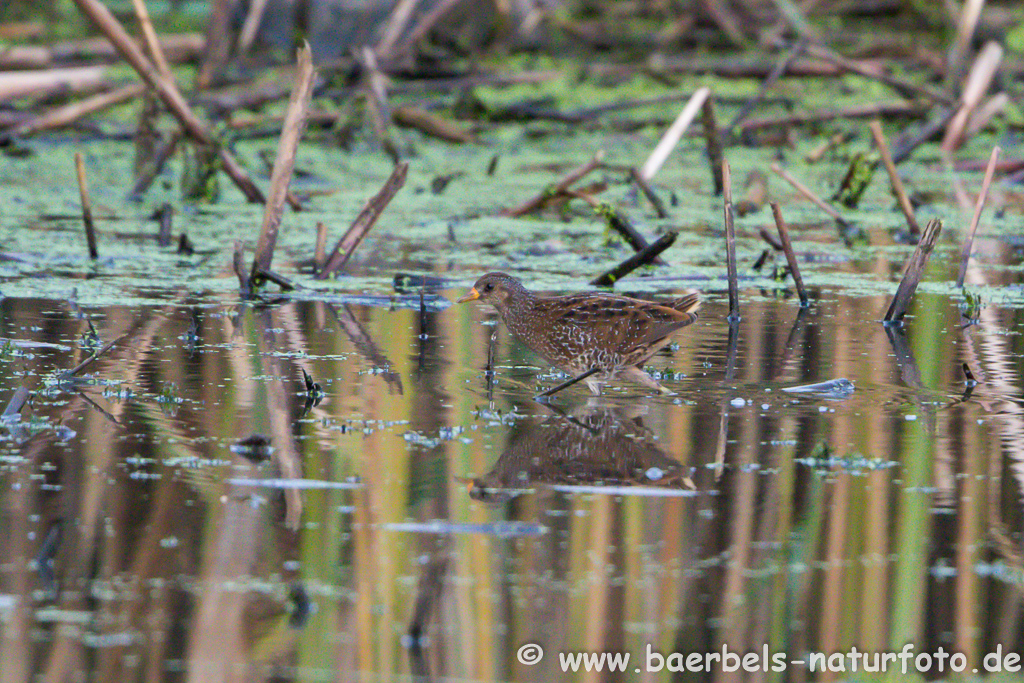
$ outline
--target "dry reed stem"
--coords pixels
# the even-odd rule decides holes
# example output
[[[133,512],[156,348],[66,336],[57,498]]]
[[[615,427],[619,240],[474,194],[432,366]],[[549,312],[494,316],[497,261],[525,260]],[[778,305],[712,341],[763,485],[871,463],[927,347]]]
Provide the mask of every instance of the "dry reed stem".
[[[959,289],[963,287],[973,243],[983,209],[985,204],[1000,152],[1000,147],[994,146],[985,173],[980,193],[979,193],[970,227],[962,249],[960,266],[956,285]]]
[[[710,89],[705,86],[696,91],[681,111],[677,118],[666,131],[657,145],[641,168],[641,174],[644,179],[650,181],[662,166],[702,108],[705,100],[710,96]]]
[[[912,235],[919,235],[921,231],[912,207],[896,168],[891,155],[887,141],[882,130],[880,122],[876,119],[871,122],[869,126],[882,159],[889,176],[892,188],[897,198],[899,206],[907,221],[909,230]]]

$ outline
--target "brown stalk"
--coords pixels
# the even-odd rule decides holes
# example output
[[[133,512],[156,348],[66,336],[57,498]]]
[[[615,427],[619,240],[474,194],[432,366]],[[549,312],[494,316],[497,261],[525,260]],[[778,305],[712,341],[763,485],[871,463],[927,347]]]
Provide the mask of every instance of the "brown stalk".
[[[316,226],[317,230],[314,258],[314,270],[319,273],[323,268],[326,262],[326,251],[327,227],[322,221],[318,221]]]
[[[39,71],[28,71],[0,73],[0,103],[25,96],[56,91],[74,93],[94,91],[107,85],[108,66],[90,66],[86,67],[50,69]]]
[[[311,96],[314,71],[309,43],[305,43],[297,52],[297,75],[287,110],[271,177],[270,190],[265,206],[264,218],[252,265],[250,279],[254,278],[259,271],[270,271],[272,260],[287,194],[294,168],[295,154],[306,124],[306,114]]]
[[[565,190],[566,194],[585,201],[600,215],[606,219],[608,227],[620,234],[637,253],[648,249],[650,245],[646,240],[635,228],[627,218],[607,204],[596,199],[588,192]],[[664,261],[655,257],[654,262],[659,265],[665,265]]]
[[[611,286],[637,268],[655,262],[659,254],[669,248],[674,242],[677,236],[677,232],[668,232],[647,247],[591,281],[590,284],[596,286]]]
[[[892,301],[882,321],[890,324],[902,321],[906,313],[907,308],[915,292],[942,226],[942,221],[934,217],[925,227],[914,253],[908,262],[905,272]]]
[[[393,172],[377,195],[370,199],[350,227],[338,242],[328,258],[324,268],[317,274],[315,279],[320,280],[325,279],[345,265],[358,245],[375,224],[383,211],[405,183],[408,169],[408,162],[402,162],[396,166]]]
[[[205,125],[195,114],[184,99],[173,81],[164,78],[148,59],[120,23],[100,0],[74,0],[82,12],[91,19],[122,56],[156,92],[171,112],[179,121],[189,136],[199,143],[206,145],[217,145],[217,141]],[[262,204],[265,200],[262,193],[228,150],[221,148],[219,152],[225,170],[250,202]]]
[[[135,14],[142,32],[147,50],[153,63],[161,75],[170,81],[173,77],[168,62],[164,54],[144,0],[132,0]]]
[[[571,171],[558,181],[537,195],[514,207],[503,211],[502,215],[510,217],[521,217],[542,208],[552,197],[566,192],[570,186],[577,182],[600,166],[604,156],[604,150],[599,150],[586,163]]]
[[[711,169],[715,196],[721,195],[723,186],[722,169],[723,156],[722,133],[717,124],[714,109],[713,101],[710,97],[705,99],[702,108],[702,121],[707,153]]]
[[[968,75],[961,99],[961,105],[947,127],[941,146],[942,150],[951,153],[960,147],[965,141],[965,130],[970,119],[993,81],[1003,56],[1003,49],[996,41],[989,41],[978,55]]]
[[[774,218],[783,250],[786,256],[802,307],[806,308],[809,304],[809,299],[799,269],[797,260],[789,237],[788,230],[779,207],[777,203],[772,202],[771,206]]]
[[[909,230],[912,235],[919,235],[921,231],[915,215],[892,158],[887,141],[882,130],[880,122],[876,119],[871,122],[869,126],[883,162],[888,173],[893,191],[897,198],[899,206],[907,221]]]
[[[476,136],[464,130],[452,121],[444,119],[418,107],[406,105],[395,108],[392,112],[392,119],[397,125],[418,130],[426,135],[448,142],[459,144],[476,142]]]
[[[213,84],[215,75],[223,71],[229,57],[232,14],[236,3],[232,0],[211,0],[211,8],[206,33],[206,47],[204,51],[199,72],[196,78],[196,86],[200,89],[207,89]]]
[[[267,5],[267,0],[253,0],[249,6],[248,12],[242,26],[237,45],[237,49],[238,53],[243,54],[249,50],[254,42]]]
[[[1000,148],[996,145],[992,151],[982,184],[981,190],[978,196],[968,234],[963,246],[956,287],[963,288],[969,260],[975,236],[980,220],[981,214],[985,204],[1000,152]]]
[[[64,127],[86,116],[140,96],[145,91],[147,86],[141,83],[135,83],[112,91],[92,96],[86,99],[55,108],[21,122],[4,133],[4,137],[24,137],[45,131]]]
[[[730,322],[738,321],[740,317],[738,291],[738,277],[735,248],[735,232],[732,199],[731,172],[728,161],[723,161],[724,220],[725,224],[726,251],[729,303],[729,314],[728,318]]]
[[[91,201],[87,185],[83,159],[81,153],[76,152],[74,156],[76,168],[76,172],[80,193],[83,219],[90,258],[94,260],[98,258],[97,242],[95,232],[91,207]]]
[[[832,207],[814,193],[806,186],[785,170],[781,168],[778,163],[774,162],[770,165],[771,170],[789,183],[802,195],[821,209],[832,218],[842,225],[846,227],[850,223],[845,219]]]

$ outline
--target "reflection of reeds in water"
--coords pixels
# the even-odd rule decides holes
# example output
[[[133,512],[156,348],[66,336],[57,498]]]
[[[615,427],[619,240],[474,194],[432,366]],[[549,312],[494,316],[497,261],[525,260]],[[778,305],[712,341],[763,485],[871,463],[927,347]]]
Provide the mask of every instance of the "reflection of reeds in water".
[[[0,677],[20,683],[42,670],[51,679],[135,680],[123,662],[138,660],[148,680],[176,680],[167,662],[184,662],[192,681],[230,670],[238,680],[259,678],[269,665],[395,678],[410,671],[400,639],[415,615],[424,640],[422,664],[429,675],[481,679],[556,680],[559,649],[622,649],[640,658],[648,642],[658,651],[760,650],[891,649],[913,640],[920,651],[953,640],[975,665],[993,642],[1021,651],[1020,513],[1020,403],[1013,337],[993,333],[1012,324],[995,309],[985,309],[967,358],[986,375],[969,402],[960,403],[959,363],[941,362],[959,331],[944,298],[919,296],[897,354],[876,320],[882,300],[822,297],[792,335],[793,307],[760,302],[745,304],[734,379],[723,377],[728,345],[722,310],[710,307],[696,336],[682,338],[674,359],[656,359],[686,373],[679,404],[646,400],[643,419],[605,407],[517,419],[511,429],[471,417],[485,393],[484,360],[490,332],[469,308],[434,315],[423,348],[414,312],[350,308],[364,335],[339,332],[322,305],[293,303],[242,316],[237,337],[226,318],[202,314],[194,354],[177,339],[191,323],[180,309],[137,313],[114,307],[103,312],[105,340],[126,332],[129,340],[92,365],[89,374],[123,380],[138,398],[124,403],[85,387],[91,400],[118,420],[115,424],[75,394],[65,404],[33,406],[78,432],[69,445],[45,433],[18,446],[26,461],[0,474],[1,593],[17,600],[0,621]],[[287,504],[281,493],[242,490],[226,482],[254,465],[233,456],[226,446],[257,430],[294,456],[246,470],[245,476],[292,476],[339,481],[358,474],[362,490],[307,490]],[[857,380],[851,401],[763,411],[755,405],[721,409],[738,394],[840,376]],[[541,523],[546,536],[505,539],[478,533],[437,537],[387,529],[388,523],[441,520],[478,525],[510,519]],[[63,529],[53,562],[60,609],[89,619],[84,627],[37,621],[41,578],[31,569],[54,523]],[[595,495],[565,489],[590,483],[675,487],[694,469],[699,490],[716,493],[686,498]],[[288,626],[289,585],[302,579],[317,609],[301,631]],[[479,504],[453,479],[464,472],[480,473],[479,490],[525,489],[501,506]],[[301,366],[324,385],[328,398],[302,421]],[[399,438],[405,429],[431,435],[450,427],[467,427],[462,437],[422,447]],[[516,663],[515,649],[526,641],[542,642],[549,656],[532,670]],[[11,326],[39,318],[39,303],[4,300]],[[34,377],[53,369],[52,354],[20,362]],[[894,465],[872,471],[843,464],[857,454]],[[493,389],[496,404],[529,396],[499,381]],[[185,400],[170,411],[154,399],[169,385]],[[827,445],[837,462],[806,465],[817,444]],[[80,323],[47,329],[61,342],[78,337]],[[724,422],[721,478],[711,467]],[[284,523],[301,501],[302,517],[294,533]],[[337,427],[361,421],[368,426],[357,434]],[[520,352],[503,339],[496,356]],[[417,355],[425,361],[415,378],[409,369]],[[888,259],[879,258],[879,275],[889,277]],[[93,648],[95,635],[118,644]]]

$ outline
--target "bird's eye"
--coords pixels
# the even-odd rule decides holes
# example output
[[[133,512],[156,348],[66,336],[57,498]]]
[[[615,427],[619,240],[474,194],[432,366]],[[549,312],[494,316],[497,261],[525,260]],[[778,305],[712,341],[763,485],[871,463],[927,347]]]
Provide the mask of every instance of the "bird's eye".
[[[486,291],[491,291],[494,287],[493,283],[487,283],[484,287],[485,292]]]

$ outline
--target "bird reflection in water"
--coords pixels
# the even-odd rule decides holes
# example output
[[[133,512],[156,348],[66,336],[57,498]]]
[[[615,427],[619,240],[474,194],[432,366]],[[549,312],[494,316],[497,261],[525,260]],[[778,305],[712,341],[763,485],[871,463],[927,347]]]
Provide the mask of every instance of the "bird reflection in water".
[[[500,503],[539,487],[549,487],[561,489],[605,487],[643,487],[660,489],[659,493],[692,491],[696,488],[688,475],[691,469],[670,456],[661,448],[652,431],[643,424],[644,407],[614,406],[592,398],[588,403],[576,407],[569,412],[558,412],[537,422],[533,420],[519,420],[509,435],[506,446],[490,471],[479,478],[461,479],[467,484],[470,497],[481,502]]]

